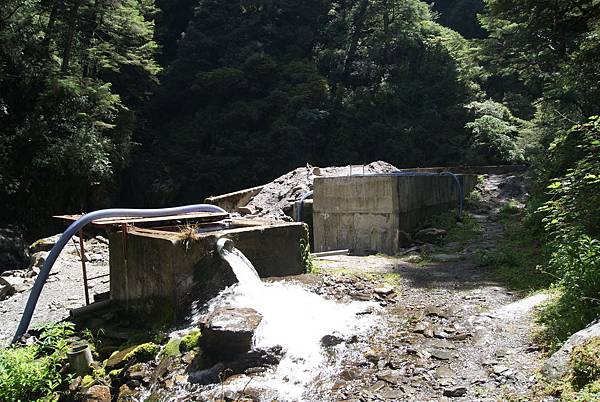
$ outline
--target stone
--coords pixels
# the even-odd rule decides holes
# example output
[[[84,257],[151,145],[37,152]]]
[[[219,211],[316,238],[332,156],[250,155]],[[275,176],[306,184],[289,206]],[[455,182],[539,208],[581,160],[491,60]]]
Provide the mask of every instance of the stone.
[[[256,208],[252,206],[240,206],[235,210],[241,214],[249,214],[251,215],[256,213],[257,212],[258,212]]]
[[[26,280],[25,278],[14,276],[4,276],[0,278],[0,284],[7,285],[13,288],[14,291],[20,293],[28,290],[32,285],[31,281]]]
[[[30,263],[28,269],[31,270],[34,268],[40,269],[43,265],[46,260],[48,253],[48,252],[43,251],[35,253],[33,255],[32,253]]]
[[[467,391],[467,388],[463,386],[458,386],[456,387],[448,388],[444,389],[443,394],[444,396],[451,397],[460,397],[466,395]]]
[[[428,350],[432,357],[439,360],[450,360],[453,356],[453,354],[445,350],[434,348]]]
[[[377,352],[372,349],[371,349],[366,352],[365,352],[364,356],[366,360],[375,364],[379,361],[380,358]]]
[[[411,254],[404,258],[404,262],[405,261],[409,263],[418,263],[422,261],[424,259],[419,255],[415,254]]]
[[[398,370],[384,370],[378,373],[377,374],[377,378],[388,383],[395,385],[402,383],[402,382],[405,378],[405,377],[404,373]]]
[[[111,402],[111,395],[110,388],[105,385],[93,385],[88,389],[84,395],[83,402]]]
[[[14,287],[7,282],[3,281],[3,277],[0,277],[0,301],[4,300],[16,293],[16,291]]]
[[[343,342],[344,340],[343,338],[337,335],[333,334],[328,334],[330,335],[325,335],[321,340],[321,345],[324,347],[329,347],[337,345]]]
[[[447,366],[442,365],[437,368],[436,367],[435,373],[438,378],[452,378],[456,375],[454,371],[452,370]]]
[[[564,343],[562,347],[551,356],[542,366],[541,373],[550,380],[557,380],[563,377],[568,372],[570,359],[573,348],[582,344],[587,340],[593,337],[600,337],[600,319],[597,319],[585,328],[575,333]]]
[[[444,229],[434,228],[426,228],[420,230],[416,232],[414,236],[416,240],[427,243],[438,243],[445,237],[447,233]]]
[[[462,258],[460,255],[456,254],[434,254],[429,257],[432,261],[437,262],[451,262],[460,260]]]
[[[377,294],[385,296],[389,295],[393,293],[394,293],[394,288],[391,286],[388,285],[377,288],[376,287],[373,291]]]
[[[237,355],[249,351],[252,346],[252,339],[255,331],[262,320],[262,316],[257,312],[250,308],[218,307],[203,320],[205,321],[200,323],[200,327],[202,335],[200,339],[201,348],[207,353],[222,358],[232,358]]]
[[[511,371],[510,368],[502,365],[496,365],[494,366],[493,367],[493,373],[497,375],[503,375],[508,372]]]
[[[350,369],[343,370],[340,374],[340,376],[343,380],[348,381],[359,379],[362,377],[362,372],[357,368],[348,368]]]
[[[133,402],[138,400],[137,398],[138,394],[127,385],[123,384],[119,389],[118,397],[117,398],[116,402]]]
[[[61,234],[57,234],[52,236],[40,239],[35,242],[29,246],[29,251],[31,255],[41,252],[49,252],[58,240]]]
[[[446,311],[438,307],[433,306],[426,308],[425,315],[430,316],[434,316],[442,318],[447,318],[449,314],[448,315],[448,311]]]
[[[434,335],[434,330],[432,324],[426,321],[419,321],[415,326],[413,330],[413,332],[422,334],[426,337],[431,339]]]
[[[114,370],[122,368],[128,363],[132,361],[139,363],[146,362],[154,359],[160,348],[155,344],[150,342],[129,347],[120,351],[115,352],[106,360],[105,367],[109,370]]]

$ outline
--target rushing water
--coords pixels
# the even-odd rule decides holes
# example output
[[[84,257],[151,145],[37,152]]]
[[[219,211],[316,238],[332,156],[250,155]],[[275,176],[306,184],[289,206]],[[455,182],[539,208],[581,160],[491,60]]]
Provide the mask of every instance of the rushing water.
[[[264,388],[264,400],[306,400],[305,394],[315,381],[323,382],[335,367],[328,366],[328,361],[321,345],[321,339],[326,335],[335,334],[341,337],[349,337],[358,332],[364,332],[371,324],[370,318],[356,315],[368,307],[369,303],[359,302],[341,304],[311,292],[299,285],[282,282],[263,283],[252,265],[241,252],[234,248],[231,252],[224,249],[222,256],[230,265],[240,283],[228,290],[213,304],[252,308],[264,316],[254,336],[254,347],[259,348],[281,346],[284,354],[274,374],[252,381],[253,387]],[[336,347],[344,348],[343,344]]]
[[[212,400],[226,390],[239,395],[251,385],[253,395],[260,395],[260,401],[313,401],[319,392],[330,390],[336,380],[341,360],[352,353],[345,342],[324,349],[320,342],[324,336],[334,334],[341,339],[349,339],[354,335],[365,335],[374,323],[372,316],[361,314],[375,305],[366,302],[340,303],[325,298],[308,290],[303,286],[287,282],[262,282],[254,267],[240,251],[234,248],[230,251],[222,248],[221,255],[229,264],[239,282],[224,290],[192,318],[193,322],[218,307],[225,306],[251,308],[261,314],[263,318],[254,335],[254,349],[281,347],[282,357],[276,368],[252,377],[249,384],[248,377],[233,378],[228,380],[226,385],[207,386],[203,389],[188,383],[177,384],[175,388],[167,392],[167,400]],[[151,388],[140,399],[145,401],[157,388]],[[176,330],[175,336],[180,336],[191,329]]]

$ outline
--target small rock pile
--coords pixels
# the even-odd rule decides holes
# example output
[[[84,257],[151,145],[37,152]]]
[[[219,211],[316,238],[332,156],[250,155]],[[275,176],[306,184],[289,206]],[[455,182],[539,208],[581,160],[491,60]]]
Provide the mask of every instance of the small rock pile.
[[[258,194],[254,196],[246,206],[241,208],[239,212],[250,217],[263,217],[271,219],[287,221],[293,221],[291,214],[292,208],[294,203],[299,200],[302,195],[313,189],[313,181],[317,177],[345,176],[350,174],[351,170],[349,166],[343,167],[329,167],[321,168],[308,165],[305,167],[298,168],[281,176],[265,186]],[[399,170],[394,166],[384,161],[376,161],[363,166],[357,167],[353,167],[352,174],[366,174],[389,173]]]

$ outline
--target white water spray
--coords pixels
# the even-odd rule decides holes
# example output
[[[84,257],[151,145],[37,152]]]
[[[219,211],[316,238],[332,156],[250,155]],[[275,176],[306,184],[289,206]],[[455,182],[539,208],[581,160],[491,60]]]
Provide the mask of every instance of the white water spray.
[[[341,337],[349,337],[358,332],[365,332],[372,323],[370,318],[357,316],[371,303],[358,302],[343,304],[328,300],[297,285],[281,282],[263,283],[252,265],[240,251],[234,248],[230,251],[225,249],[220,250],[221,256],[228,262],[237,278],[239,283],[228,290],[225,299],[219,298],[218,305],[226,304],[235,307],[251,307],[262,315],[263,319],[254,336],[254,347],[259,348],[282,347],[283,357],[274,373],[252,382],[254,388],[262,388],[264,400],[300,401],[307,400],[305,395],[310,385],[317,381],[324,382],[334,367],[328,367],[328,362],[321,345],[322,338],[333,333]],[[335,348],[345,348],[342,343]]]

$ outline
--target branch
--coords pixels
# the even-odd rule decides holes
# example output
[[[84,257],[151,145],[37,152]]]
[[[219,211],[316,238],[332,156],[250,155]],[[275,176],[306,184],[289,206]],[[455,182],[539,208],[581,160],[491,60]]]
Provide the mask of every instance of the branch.
[[[0,23],[3,23],[9,20],[24,4],[22,3],[20,3],[5,17],[1,19],[0,18]]]

